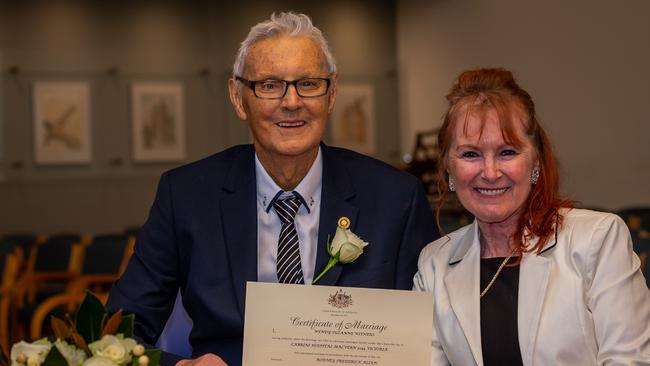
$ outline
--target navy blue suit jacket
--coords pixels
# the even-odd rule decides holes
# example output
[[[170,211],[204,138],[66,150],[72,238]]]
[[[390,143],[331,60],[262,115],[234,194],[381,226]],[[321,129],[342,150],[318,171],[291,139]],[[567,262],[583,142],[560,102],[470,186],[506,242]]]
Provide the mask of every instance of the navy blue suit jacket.
[[[241,364],[246,281],[257,281],[257,240],[256,187],[253,145],[233,147],[204,159],[164,173],[160,180],[158,191],[147,221],[139,233],[134,253],[123,276],[112,288],[108,302],[109,311],[123,310],[136,315],[135,333],[145,342],[153,345],[161,332],[172,309],[177,291],[181,289],[184,307],[194,322],[190,337],[194,357],[210,352],[217,354],[232,366]],[[319,281],[319,285],[331,285],[382,288],[411,289],[420,250],[439,235],[421,184],[417,179],[376,160],[347,150],[322,145],[323,174],[317,256],[315,272],[319,273],[327,262],[326,239],[335,233],[338,219],[343,216],[350,218],[352,231],[369,243],[364,252],[354,263],[336,266]],[[161,364],[177,361],[170,355],[164,355]]]

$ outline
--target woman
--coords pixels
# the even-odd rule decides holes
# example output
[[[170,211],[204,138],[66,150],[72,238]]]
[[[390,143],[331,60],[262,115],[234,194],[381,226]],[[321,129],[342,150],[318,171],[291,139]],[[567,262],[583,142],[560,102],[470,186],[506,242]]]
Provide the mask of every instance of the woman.
[[[528,93],[520,88],[509,71],[502,69],[482,69],[462,73],[448,96],[449,107],[439,134],[440,166],[438,187],[443,204],[447,190],[455,191],[462,205],[476,217],[475,222],[437,240],[422,250],[414,283],[414,290],[434,292],[433,364],[474,365],[551,365],[650,364],[650,292],[639,269],[640,261],[632,251],[630,235],[623,221],[615,215],[571,208],[571,202],[560,198],[557,168],[548,138],[538,122],[533,101]]]

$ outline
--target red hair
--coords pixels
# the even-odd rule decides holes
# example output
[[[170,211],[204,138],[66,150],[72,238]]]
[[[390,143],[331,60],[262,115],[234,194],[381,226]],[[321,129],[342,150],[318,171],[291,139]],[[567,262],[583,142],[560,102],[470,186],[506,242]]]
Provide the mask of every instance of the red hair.
[[[464,110],[466,123],[470,110],[485,111],[492,108],[496,111],[504,140],[515,147],[520,147],[525,143],[517,132],[519,127],[516,123],[523,122],[526,136],[532,144],[537,154],[539,165],[539,177],[523,205],[523,210],[513,237],[516,253],[521,259],[523,252],[534,252],[539,253],[558,227],[562,224],[563,218],[559,211],[562,207],[573,207],[573,203],[561,197],[559,193],[559,175],[555,157],[548,136],[539,123],[535,110],[535,105],[530,95],[517,84],[511,72],[501,68],[496,69],[482,69],[466,71],[462,73],[446,97],[449,103],[449,107],[444,117],[444,121],[438,135],[439,157],[437,187],[439,195],[439,203],[436,211],[438,220],[448,192],[448,156],[453,137],[454,126],[461,119]],[[527,245],[528,241],[536,236],[540,240],[533,246]]]

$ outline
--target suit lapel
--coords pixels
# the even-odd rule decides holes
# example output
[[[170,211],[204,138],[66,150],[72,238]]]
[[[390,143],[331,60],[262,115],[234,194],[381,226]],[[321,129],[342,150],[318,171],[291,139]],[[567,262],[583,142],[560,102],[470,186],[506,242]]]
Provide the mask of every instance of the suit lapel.
[[[478,242],[478,226],[475,221],[473,226],[465,235],[449,262],[450,267],[445,276],[444,280],[452,308],[464,333],[476,363],[482,365],[482,355],[480,325],[480,301],[479,297],[480,271],[480,246]]]
[[[241,313],[243,317],[246,281],[257,281],[257,227],[254,152],[252,147],[235,158],[224,184],[223,189],[230,194],[220,200],[220,209],[224,238],[226,245],[233,284]]]
[[[316,264],[314,275],[315,278],[325,267],[329,259],[329,257],[326,246],[328,237],[331,241],[336,230],[338,219],[344,216],[349,218],[351,222],[350,230],[355,231],[357,219],[359,209],[350,203],[349,199],[353,197],[355,193],[347,170],[343,162],[335,155],[336,153],[323,144],[321,144],[323,163],[321,201]],[[337,264],[326,274],[319,280],[318,285],[335,285],[341,273],[343,265]]]
[[[552,238],[545,246],[540,254],[532,253],[524,255],[520,268],[518,303],[518,335],[522,358],[525,364],[532,364],[533,355],[534,351],[539,323],[551,269],[551,260],[545,256],[550,254],[557,243],[556,238]]]

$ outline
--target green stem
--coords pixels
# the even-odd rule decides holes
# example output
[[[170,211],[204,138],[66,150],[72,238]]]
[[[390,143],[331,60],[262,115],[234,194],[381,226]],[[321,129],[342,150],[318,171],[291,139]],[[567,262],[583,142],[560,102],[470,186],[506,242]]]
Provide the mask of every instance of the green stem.
[[[325,274],[339,261],[338,259],[334,257],[330,257],[330,258],[326,266],[320,274],[312,281],[312,285],[316,284],[321,278],[324,274]]]

